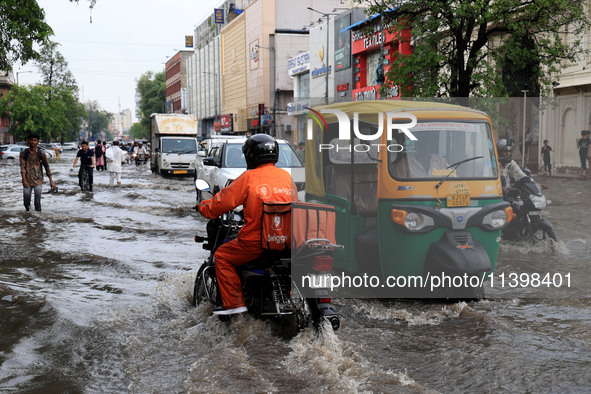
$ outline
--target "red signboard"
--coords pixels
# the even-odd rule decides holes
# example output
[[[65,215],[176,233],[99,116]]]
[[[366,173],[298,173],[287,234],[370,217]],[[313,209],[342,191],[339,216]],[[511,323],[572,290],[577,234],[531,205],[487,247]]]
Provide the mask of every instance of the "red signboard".
[[[219,119],[219,123],[220,131],[225,132],[233,131],[232,130],[232,119],[233,119],[231,114],[227,114],[229,115],[221,115]]]

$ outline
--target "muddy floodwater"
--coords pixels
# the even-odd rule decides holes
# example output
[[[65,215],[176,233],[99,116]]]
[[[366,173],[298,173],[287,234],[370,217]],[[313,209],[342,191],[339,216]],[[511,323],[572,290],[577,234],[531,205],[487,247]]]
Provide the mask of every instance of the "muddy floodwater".
[[[502,243],[496,273],[551,273],[570,274],[573,286],[551,291],[528,286],[505,293],[499,289],[487,289],[490,300],[453,303],[400,300],[340,299],[333,301],[341,315],[341,329],[318,336],[307,330],[290,341],[273,336],[268,324],[245,316],[229,324],[211,316],[211,307],[191,307],[191,294],[195,273],[207,254],[192,240],[195,233],[205,234],[205,221],[191,209],[196,200],[191,178],[168,179],[152,174],[147,166],[123,165],[123,186],[109,188],[107,172],[94,172],[94,193],[81,192],[71,165],[75,153],[66,153],[50,164],[60,193],[53,195],[45,184],[41,213],[24,211],[18,163],[0,161],[0,392],[138,393],[243,392],[529,392],[591,392],[591,181],[544,178],[552,204],[547,209],[560,241],[556,246]]]

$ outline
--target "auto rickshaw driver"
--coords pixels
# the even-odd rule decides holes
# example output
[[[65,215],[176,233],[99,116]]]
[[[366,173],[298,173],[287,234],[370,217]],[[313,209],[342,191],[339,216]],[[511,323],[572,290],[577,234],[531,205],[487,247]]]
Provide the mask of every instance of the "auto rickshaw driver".
[[[449,171],[446,169],[449,165],[446,159],[438,153],[437,142],[437,135],[432,132],[421,132],[418,141],[413,141],[406,138],[403,133],[398,136],[404,139],[403,143],[404,149],[396,166],[395,171],[397,177],[403,179],[412,179],[438,177],[448,175]]]

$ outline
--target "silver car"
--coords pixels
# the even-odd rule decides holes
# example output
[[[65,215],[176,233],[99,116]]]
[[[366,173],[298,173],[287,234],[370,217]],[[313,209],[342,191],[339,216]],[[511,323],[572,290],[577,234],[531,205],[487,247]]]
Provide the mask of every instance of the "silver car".
[[[246,170],[246,162],[242,151],[242,147],[247,138],[236,138],[236,137],[225,139],[217,137],[214,139],[206,140],[206,144],[202,143],[202,146],[207,146],[208,150],[199,152],[199,158],[197,164],[196,178],[206,180],[214,193],[220,190],[229,184]],[[304,190],[305,178],[305,172],[304,165],[297,156],[293,148],[287,141],[278,139],[279,149],[279,158],[276,166],[284,169],[290,173],[299,191]]]
[[[4,145],[0,146],[0,157],[1,159],[12,160],[19,160],[19,156],[21,151],[28,148],[26,147],[28,146],[20,145]]]
[[[0,158],[8,160],[19,160],[20,152],[28,148],[27,146],[23,145],[2,145],[0,148]],[[38,147],[41,151],[45,153],[49,161],[54,158],[54,153],[50,150],[45,149]]]

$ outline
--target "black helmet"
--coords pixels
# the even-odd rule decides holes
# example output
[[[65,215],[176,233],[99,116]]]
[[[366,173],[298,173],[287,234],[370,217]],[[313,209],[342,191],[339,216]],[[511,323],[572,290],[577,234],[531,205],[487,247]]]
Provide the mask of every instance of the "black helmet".
[[[247,169],[252,169],[264,163],[275,163],[278,161],[279,153],[279,147],[274,138],[266,134],[255,134],[247,139],[242,148],[247,164]]]
[[[507,144],[507,140],[505,139],[501,139],[497,141],[497,149],[499,156],[499,162],[504,165],[508,164],[512,159],[512,148],[511,146]],[[509,152],[509,156],[503,156],[502,153],[505,152]]]

